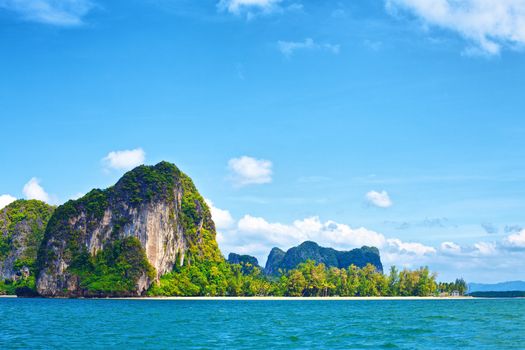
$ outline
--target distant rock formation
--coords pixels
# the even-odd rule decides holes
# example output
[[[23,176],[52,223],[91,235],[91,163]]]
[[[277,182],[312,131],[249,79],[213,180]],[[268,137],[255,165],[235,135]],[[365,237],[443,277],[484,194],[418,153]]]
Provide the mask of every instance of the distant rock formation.
[[[262,270],[262,269],[259,265],[257,258],[254,257],[249,255],[241,255],[234,253],[230,253],[228,257],[228,263],[233,264],[238,264],[242,266],[242,272],[246,274],[251,273],[255,267]]]
[[[20,278],[26,278],[30,276],[34,276],[38,249],[43,238],[46,226],[55,208],[39,200],[17,200],[0,210],[0,281],[7,280],[14,281]]]
[[[230,253],[227,261],[231,264],[246,264],[248,263],[254,266],[258,267],[259,265],[257,258],[254,257],[249,255],[241,255],[234,253]]]
[[[383,272],[383,267],[380,258],[380,254],[378,249],[374,247],[367,247],[367,246],[349,251],[338,251],[334,249],[321,247],[315,242],[307,241],[296,247],[289,249],[286,253],[278,248],[273,248],[268,258],[264,271],[267,275],[275,275],[279,274],[279,270],[286,271],[296,268],[299,264],[309,260],[313,260],[318,263],[322,263],[329,267],[347,268],[352,264],[361,268],[369,264],[374,265],[378,271]]]
[[[283,269],[282,263],[286,253],[282,250],[280,248],[274,247],[270,252],[270,253],[267,260],[264,271],[266,275],[275,275],[279,274],[279,269]],[[297,266],[296,264],[294,267]]]

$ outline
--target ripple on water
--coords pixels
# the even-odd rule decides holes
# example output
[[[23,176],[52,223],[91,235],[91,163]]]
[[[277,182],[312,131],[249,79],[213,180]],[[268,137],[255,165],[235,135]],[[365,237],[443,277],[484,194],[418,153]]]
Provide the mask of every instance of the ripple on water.
[[[295,302],[281,301],[243,302],[205,301],[63,300],[29,299],[0,299],[0,349],[57,348],[80,349],[127,349],[131,348],[224,349],[266,349],[279,348],[302,349],[448,349],[452,348],[473,349],[521,349],[525,343],[525,300],[487,301],[375,301],[371,302],[339,301],[334,302],[316,301]]]

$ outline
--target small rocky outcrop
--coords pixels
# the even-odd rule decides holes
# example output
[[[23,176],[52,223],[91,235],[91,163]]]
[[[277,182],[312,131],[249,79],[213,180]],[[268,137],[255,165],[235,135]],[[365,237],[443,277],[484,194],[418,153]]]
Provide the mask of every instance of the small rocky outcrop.
[[[287,271],[295,268],[300,264],[312,259],[317,263],[322,263],[328,267],[348,268],[351,264],[361,268],[369,264],[374,265],[378,271],[383,272],[383,267],[380,258],[379,250],[374,247],[367,247],[367,246],[349,251],[339,251],[332,248],[328,248],[320,247],[316,242],[307,241],[296,247],[289,249],[286,253],[278,248],[272,249],[268,258],[264,272],[269,275],[278,275],[280,270]]]
[[[219,261],[223,259],[218,248],[215,238],[216,233],[209,209],[190,178],[183,173],[173,164],[162,162],[154,166],[140,166],[125,174],[116,185],[105,190],[94,189],[81,199],[68,202],[58,207],[49,222],[38,257],[39,274],[37,281],[37,291],[41,296],[63,297],[138,296],[144,294],[151,284],[161,276],[173,270],[174,266],[200,260]]]
[[[43,238],[46,226],[55,208],[39,200],[17,200],[0,210],[0,282],[5,286],[12,286],[12,290],[23,281],[29,281],[29,288],[34,287],[35,269],[38,249]],[[0,285],[0,289],[4,289]]]
[[[259,265],[257,258],[254,257],[249,255],[241,255],[234,253],[230,253],[228,257],[228,263],[241,265],[243,274],[248,274],[252,272],[254,268],[262,269]]]

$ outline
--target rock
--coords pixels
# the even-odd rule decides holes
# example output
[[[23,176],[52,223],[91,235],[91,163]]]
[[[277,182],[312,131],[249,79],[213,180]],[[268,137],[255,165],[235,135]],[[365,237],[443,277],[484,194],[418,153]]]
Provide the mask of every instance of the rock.
[[[161,276],[173,270],[174,265],[190,264],[194,261],[203,260],[220,261],[222,257],[215,240],[215,228],[209,209],[189,178],[174,165],[166,162],[162,162],[154,166],[140,166],[125,174],[116,185],[105,190],[93,190],[81,198],[58,207],[49,222],[39,255],[39,273],[37,281],[37,290],[43,296],[65,296],[69,297],[88,296],[142,296],[152,283]]]
[[[329,267],[347,268],[352,264],[361,268],[370,263],[375,266],[378,271],[382,272],[383,268],[380,259],[379,249],[372,247],[364,247],[347,251],[338,251],[334,249],[321,247],[315,242],[307,241],[296,247],[294,247],[285,252],[277,248],[272,249],[268,258],[264,272],[269,275],[275,275],[279,274],[279,270],[286,271],[296,268],[299,264],[309,260],[313,260],[318,263],[322,263]]]
[[[22,286],[24,287],[20,287],[16,288],[15,293],[17,297],[26,298],[32,298],[39,297],[39,295],[34,289],[27,286]]]
[[[254,257],[249,255],[241,255],[233,253],[230,253],[227,261],[231,264],[238,264],[242,266],[242,272],[245,274],[250,274],[253,270],[255,268],[262,270],[262,269],[259,265],[257,258]]]
[[[17,281],[34,276],[38,249],[44,236],[45,228],[55,208],[39,200],[17,200],[0,210],[0,281],[8,280]]]
[[[276,247],[271,250],[269,255],[265,266],[264,273],[268,275],[278,275],[279,273],[279,269],[281,268],[283,259],[284,259],[286,253],[282,250]]]

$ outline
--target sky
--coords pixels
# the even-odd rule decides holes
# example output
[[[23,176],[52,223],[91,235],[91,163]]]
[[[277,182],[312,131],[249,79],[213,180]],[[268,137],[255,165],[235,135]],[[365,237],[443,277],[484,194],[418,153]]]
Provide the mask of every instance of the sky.
[[[221,251],[255,255],[263,265],[272,246],[288,249],[308,239],[336,249],[352,249],[366,244],[379,247],[384,265],[412,268],[428,265],[442,281],[463,277],[470,283],[525,279],[525,0],[368,0],[364,1],[260,0],[0,0],[0,198],[0,208],[16,198],[35,198],[57,205],[85,194],[93,188],[105,188],[115,183],[124,173],[137,165],[169,160],[190,176],[211,206]]]

